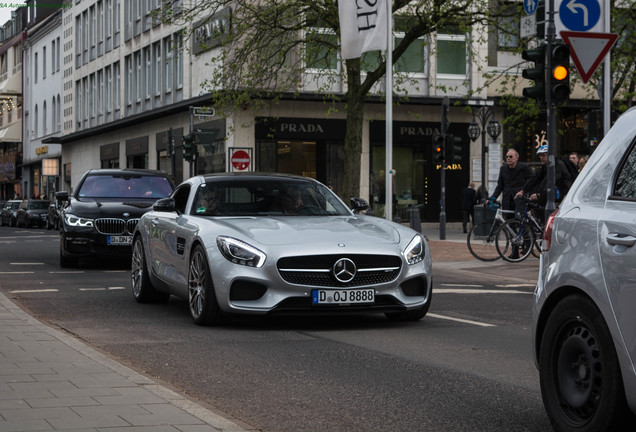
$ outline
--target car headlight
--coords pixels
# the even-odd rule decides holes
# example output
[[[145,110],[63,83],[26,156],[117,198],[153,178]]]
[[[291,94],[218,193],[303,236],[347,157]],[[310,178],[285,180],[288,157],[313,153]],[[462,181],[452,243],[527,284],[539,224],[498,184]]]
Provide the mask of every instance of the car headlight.
[[[416,235],[410,242],[404,251],[403,254],[406,259],[408,264],[411,265],[421,262],[425,256],[425,249],[423,240],[420,235]]]
[[[266,257],[264,253],[248,244],[236,239],[229,237],[219,236],[217,239],[217,244],[224,257],[233,263],[258,268],[262,266],[265,261]]]
[[[93,219],[84,218],[76,216],[72,214],[68,213],[69,214],[64,214],[64,219],[65,223],[69,226],[78,227],[93,227]]]

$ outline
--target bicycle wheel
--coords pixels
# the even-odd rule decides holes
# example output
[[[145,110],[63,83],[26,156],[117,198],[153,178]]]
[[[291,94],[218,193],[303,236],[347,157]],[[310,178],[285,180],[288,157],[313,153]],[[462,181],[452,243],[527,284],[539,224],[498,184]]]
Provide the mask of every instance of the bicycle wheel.
[[[500,258],[500,256],[495,245],[495,236],[500,224],[499,222],[494,223],[485,221],[474,226],[467,235],[467,245],[470,252],[474,257],[482,261],[488,262],[495,261]]]
[[[520,262],[526,259],[530,254],[535,244],[534,238],[534,234],[528,225],[523,223],[517,219],[509,219],[500,227],[496,234],[495,239],[496,249],[503,259],[509,262]]]

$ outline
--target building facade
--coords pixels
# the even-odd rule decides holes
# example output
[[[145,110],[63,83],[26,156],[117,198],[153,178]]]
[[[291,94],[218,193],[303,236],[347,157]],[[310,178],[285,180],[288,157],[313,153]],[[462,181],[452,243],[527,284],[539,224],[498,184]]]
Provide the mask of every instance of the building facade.
[[[24,92],[33,91],[24,130],[29,139],[21,185],[27,192],[37,191],[72,190],[87,169],[113,167],[159,169],[170,173],[178,183],[193,174],[243,170],[284,172],[314,177],[342,194],[344,170],[345,105],[326,102],[317,94],[327,86],[329,91],[340,96],[346,91],[342,60],[337,56],[306,63],[297,95],[266,103],[257,112],[248,107],[223,118],[203,109],[210,101],[205,85],[212,67],[209,60],[218,48],[213,35],[227,26],[233,15],[229,8],[187,24],[190,37],[185,38],[179,25],[162,23],[155,14],[163,5],[162,1],[76,0],[65,5],[51,23],[61,21],[61,26],[42,24],[34,30],[24,49],[30,65],[24,75],[29,83]],[[497,104],[498,86],[486,86],[483,71],[509,70],[520,59],[509,51],[521,41],[494,36],[482,44],[468,34],[443,31],[413,43],[395,68],[396,73],[408,74],[411,79],[395,91],[398,97],[409,96],[393,108],[394,214],[406,221],[410,204],[419,207],[422,221],[439,220],[441,191],[440,166],[433,155],[433,136],[440,131],[440,109],[444,96],[451,99],[449,132],[460,139],[461,161],[446,166],[446,220],[460,220],[460,192],[471,180],[480,183],[484,164],[488,190],[493,190],[502,157],[501,148],[514,138],[505,132],[495,141],[487,136],[484,150],[480,139],[472,143],[467,132],[480,103],[492,105],[491,114],[502,120],[506,114]],[[380,99],[371,97],[365,106],[361,159],[360,196],[369,200],[376,215],[384,214],[385,139],[384,104]],[[530,130],[518,146],[523,159],[533,162],[534,135],[541,135],[541,130]],[[183,158],[182,139],[195,132],[199,157],[191,163]],[[42,179],[43,160],[58,159],[59,179]],[[576,125],[583,116],[581,109],[574,107],[570,115]],[[324,29],[316,28],[306,33],[335,38]],[[404,36],[396,19],[396,41]],[[59,57],[53,60],[51,50],[61,50]],[[45,102],[47,125],[42,124]],[[46,80],[46,91],[37,89]],[[175,12],[182,2],[173,2]],[[325,71],[332,79],[325,83]]]

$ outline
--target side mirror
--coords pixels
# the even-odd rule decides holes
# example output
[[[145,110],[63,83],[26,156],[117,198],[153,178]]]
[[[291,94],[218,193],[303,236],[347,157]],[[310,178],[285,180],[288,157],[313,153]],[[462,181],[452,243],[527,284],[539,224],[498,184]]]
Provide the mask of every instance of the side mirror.
[[[60,201],[68,201],[69,197],[68,192],[66,191],[58,191],[60,192],[56,192],[55,195],[56,199]]]
[[[351,207],[353,212],[356,214],[360,213],[360,212],[368,209],[369,207],[368,203],[364,199],[352,197],[350,200]]]
[[[154,203],[153,208],[154,211],[165,212],[172,212],[176,211],[176,204],[174,199],[172,198],[163,198],[158,200]]]

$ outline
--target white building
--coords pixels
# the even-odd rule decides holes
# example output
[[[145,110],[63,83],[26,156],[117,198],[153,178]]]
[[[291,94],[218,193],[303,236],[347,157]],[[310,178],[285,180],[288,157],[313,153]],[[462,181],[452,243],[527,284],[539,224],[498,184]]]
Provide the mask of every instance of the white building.
[[[35,195],[53,199],[55,192],[60,188],[61,144],[43,142],[62,134],[62,70],[61,65],[62,11],[58,9],[41,21],[28,27],[26,40],[23,45],[24,53],[24,69],[23,73],[24,87],[29,90],[24,92],[23,147],[22,180],[24,196],[29,197]]]

